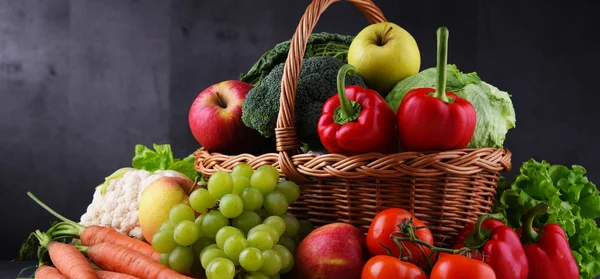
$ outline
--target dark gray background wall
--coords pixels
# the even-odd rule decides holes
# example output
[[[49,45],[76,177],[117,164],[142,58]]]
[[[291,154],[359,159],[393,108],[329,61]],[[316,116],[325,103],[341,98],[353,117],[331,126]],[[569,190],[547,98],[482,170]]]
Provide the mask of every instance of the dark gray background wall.
[[[20,242],[34,229],[45,228],[53,219],[26,197],[26,191],[32,191],[54,208],[77,221],[91,200],[94,187],[115,169],[130,165],[134,144],[171,143],[177,156],[187,155],[198,147],[187,127],[187,115],[190,104],[199,92],[213,83],[236,78],[240,72],[246,71],[263,52],[279,42],[290,38],[309,0],[196,1],[186,0],[0,0],[0,217],[2,246],[0,258],[12,259]],[[410,31],[420,45],[423,69],[433,66],[435,59],[435,29],[444,24],[450,29],[450,61],[464,71],[477,71],[484,80],[512,94],[517,114],[517,129],[509,132],[506,144],[514,153],[513,162],[516,168],[528,158],[544,159],[556,164],[580,164],[587,167],[591,181],[600,181],[600,128],[599,54],[600,0],[550,1],[496,1],[474,0],[453,1],[437,0],[411,1],[377,0],[388,19]],[[362,15],[349,3],[337,3],[322,18],[316,30],[355,34],[367,24]]]

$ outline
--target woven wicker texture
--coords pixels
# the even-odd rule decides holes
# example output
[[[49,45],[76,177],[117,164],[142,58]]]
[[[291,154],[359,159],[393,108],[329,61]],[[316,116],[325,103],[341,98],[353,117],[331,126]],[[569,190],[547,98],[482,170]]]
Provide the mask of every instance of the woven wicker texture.
[[[406,152],[388,155],[373,153],[350,156],[335,154],[298,154],[299,143],[296,135],[294,103],[298,78],[308,38],[321,15],[329,5],[340,0],[314,0],[307,8],[292,39],[284,70],[281,86],[282,95],[276,131],[276,147],[278,152],[256,156],[245,154],[232,156],[209,152],[200,148],[196,153],[196,170],[208,177],[218,170],[230,171],[239,162],[248,163],[255,168],[268,164],[278,168],[282,176],[297,182],[301,187],[301,196],[288,210],[300,218],[306,218],[318,226],[334,222],[344,222],[352,224],[366,231],[376,213],[388,207],[399,207],[409,210],[429,226],[438,244],[448,243],[467,222],[474,222],[478,216],[490,212],[500,172],[511,169],[511,154],[509,150],[489,148],[457,150],[437,153]],[[360,9],[370,23],[387,21],[381,11],[369,0],[348,0]]]

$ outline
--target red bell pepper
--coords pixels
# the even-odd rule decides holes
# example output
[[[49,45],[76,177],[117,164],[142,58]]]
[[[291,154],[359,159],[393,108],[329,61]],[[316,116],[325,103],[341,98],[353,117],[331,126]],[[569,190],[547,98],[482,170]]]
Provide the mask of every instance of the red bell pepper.
[[[503,219],[502,215],[496,214],[488,214],[480,217],[475,224],[467,224],[457,236],[453,245],[452,249],[459,249],[465,247],[471,248],[473,252],[473,257],[477,259],[482,260],[491,266],[495,273],[497,279],[524,279],[528,278],[529,264],[518,235],[514,230],[497,219]]]
[[[548,209],[548,205],[543,203],[531,209],[528,213],[523,216],[522,223],[522,228],[517,230],[517,233],[521,235],[521,240],[526,255],[530,264],[529,278],[560,279],[576,279],[580,278],[579,270],[569,245],[568,240],[564,231],[558,224],[552,223],[545,224],[538,232],[533,227],[534,218],[538,215],[547,213]]]
[[[329,152],[350,155],[356,155],[370,152],[389,153],[397,153],[397,139],[395,125],[395,115],[392,109],[376,91],[367,89],[360,86],[351,86],[345,87],[345,77],[346,73],[353,75],[357,69],[350,65],[345,65],[340,68],[337,79],[338,94],[333,96],[326,101],[323,107],[321,116],[318,123],[318,132],[321,142]]]
[[[448,31],[445,27],[440,27],[437,31],[438,46],[437,51],[437,88],[417,88],[407,92],[400,105],[397,112],[398,120],[398,131],[401,147],[407,151],[440,151],[465,148],[471,139],[475,130],[476,118],[476,111],[470,102],[457,96],[451,92],[446,92],[446,74]]]

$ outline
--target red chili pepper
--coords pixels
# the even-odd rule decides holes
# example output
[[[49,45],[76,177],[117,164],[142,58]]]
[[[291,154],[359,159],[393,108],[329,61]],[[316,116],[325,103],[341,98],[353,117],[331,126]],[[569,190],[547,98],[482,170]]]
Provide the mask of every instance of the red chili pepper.
[[[542,203],[531,209],[522,219],[523,227],[516,232],[521,236],[521,240],[526,255],[530,264],[529,274],[528,278],[561,279],[576,279],[580,278],[579,270],[569,245],[568,240],[564,231],[558,224],[553,223],[549,223],[543,226],[538,232],[533,227],[533,219],[538,215],[547,213],[548,209],[548,204]]]
[[[473,135],[476,122],[476,111],[470,102],[457,96],[451,92],[446,92],[446,75],[448,30],[444,27],[440,27],[437,31],[438,46],[437,51],[437,88],[419,88],[411,90],[404,97],[398,109],[398,129],[401,147],[407,151],[439,151],[466,148]]]
[[[338,94],[328,99],[323,106],[322,113],[318,123],[318,132],[321,142],[329,152],[350,155],[356,155],[370,152],[389,153],[397,152],[397,139],[395,127],[395,116],[392,109],[376,91],[357,86],[351,86],[345,87],[344,82],[346,73],[353,75],[357,69],[350,65],[345,65],[340,68],[337,79]]]
[[[465,247],[472,248],[474,254],[474,258],[482,260],[491,266],[495,273],[497,279],[524,279],[528,278],[529,264],[518,235],[513,229],[507,226],[502,222],[495,219],[503,219],[502,215],[496,214],[488,214],[480,217],[475,224],[467,224],[457,236],[453,245],[452,249],[459,249]]]

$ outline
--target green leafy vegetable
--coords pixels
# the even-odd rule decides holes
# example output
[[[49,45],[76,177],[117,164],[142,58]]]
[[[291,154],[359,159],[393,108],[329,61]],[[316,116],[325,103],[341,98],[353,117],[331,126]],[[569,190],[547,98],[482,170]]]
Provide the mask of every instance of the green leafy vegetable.
[[[335,57],[345,64],[347,61],[347,55],[349,46],[354,38],[354,36],[322,32],[313,34],[309,37],[304,58],[319,56],[328,56]],[[258,86],[266,75],[270,73],[273,68],[286,60],[290,46],[290,40],[278,44],[272,49],[264,53],[260,58],[247,73],[241,74],[239,80],[246,82],[254,86]]]
[[[185,175],[193,181],[199,176],[194,167],[195,158],[193,154],[183,159],[178,159],[174,158],[169,144],[160,145],[156,144],[153,145],[154,150],[151,149],[139,143],[135,148],[135,155],[132,161],[132,166],[136,169],[141,169],[153,172],[159,170],[172,170],[177,171]]]
[[[448,65],[447,70],[447,91],[453,92],[460,97],[469,101],[475,108],[477,115],[476,126],[474,134],[468,146],[470,148],[497,147],[502,147],[508,130],[515,127],[516,118],[510,95],[483,81],[474,72],[466,74],[459,71],[455,65]],[[396,111],[407,92],[416,88],[431,87],[435,88],[437,72],[435,67],[423,71],[416,75],[411,76],[399,82],[395,86],[386,98],[387,103]]]
[[[543,202],[549,205],[549,213],[535,220],[534,226],[539,228],[548,223],[558,223],[565,231],[575,258],[578,263],[582,279],[591,279],[600,274],[600,231],[594,219],[600,217],[600,193],[596,187],[585,175],[586,171],[583,167],[575,165],[570,169],[566,166],[552,165],[544,161],[540,162],[531,159],[522,165],[520,169],[520,174],[516,177],[514,182],[510,183],[501,178],[494,208],[494,212],[500,212],[505,215],[510,226],[516,228],[521,226],[521,218],[528,210]]]

